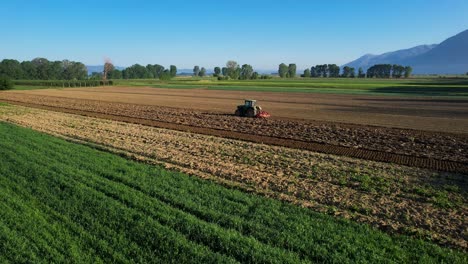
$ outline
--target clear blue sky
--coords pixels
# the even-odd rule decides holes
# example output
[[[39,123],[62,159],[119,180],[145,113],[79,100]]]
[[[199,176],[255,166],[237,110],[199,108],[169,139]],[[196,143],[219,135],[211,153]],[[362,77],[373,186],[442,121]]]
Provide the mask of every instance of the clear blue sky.
[[[344,64],[366,53],[377,54],[418,45],[437,43],[468,28],[468,0],[390,0],[386,1],[372,0],[340,1],[287,0],[183,1],[138,1],[77,0],[73,1],[21,0],[0,2],[0,59],[9,58],[20,60],[30,60],[36,57],[43,57],[53,60],[69,59],[83,62],[88,65],[102,65],[105,57],[111,58],[115,65],[128,66],[137,63],[145,65],[158,63],[167,66],[174,64],[180,68],[191,68],[195,65],[211,67],[225,64],[228,59],[251,64],[258,69],[276,69],[279,62],[296,63],[299,69],[322,63]]]

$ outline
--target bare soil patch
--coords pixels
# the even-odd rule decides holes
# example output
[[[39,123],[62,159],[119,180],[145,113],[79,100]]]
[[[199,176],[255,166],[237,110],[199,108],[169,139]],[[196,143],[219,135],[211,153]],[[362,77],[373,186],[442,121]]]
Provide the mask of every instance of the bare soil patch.
[[[191,109],[173,108],[135,104],[115,103],[89,100],[18,94],[14,93],[1,93],[0,99],[8,100],[30,104],[62,108],[57,110],[69,109],[76,112],[85,111],[79,114],[93,113],[116,116],[123,121],[159,126],[175,129],[180,126],[178,130],[194,130],[195,132],[268,143],[287,146],[375,160],[452,171],[462,171],[468,162],[468,135],[460,134],[431,132],[370,126],[350,125],[340,123],[304,121],[285,119],[257,119],[241,118],[225,114],[199,111]],[[444,166],[444,161],[455,162]],[[411,157],[423,158],[422,161]],[[164,124],[178,125],[173,127]]]
[[[228,114],[234,113],[236,105],[240,104],[244,98],[258,99],[261,105],[276,118],[287,118],[321,121],[341,122],[350,124],[371,125],[422,130],[445,132],[468,133],[468,99],[433,98],[423,97],[406,97],[330,94],[304,93],[288,93],[237,91],[222,91],[193,89],[170,89],[139,87],[102,87],[98,88],[82,88],[21,91],[14,91],[19,93],[63,97],[78,99],[90,99],[102,101],[184,108]]]

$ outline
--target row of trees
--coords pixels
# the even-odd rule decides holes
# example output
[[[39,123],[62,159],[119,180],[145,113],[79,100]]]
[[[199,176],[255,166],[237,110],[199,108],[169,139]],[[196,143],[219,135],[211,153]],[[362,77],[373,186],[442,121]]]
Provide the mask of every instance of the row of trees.
[[[103,72],[93,72],[90,78],[93,79],[154,79],[168,80],[176,76],[177,72],[177,66],[172,65],[166,70],[164,66],[157,64],[152,65],[148,64],[146,67],[139,64],[135,64],[122,70],[116,69],[110,62],[106,62],[104,66]]]
[[[254,70],[252,66],[248,64],[244,64],[241,66],[235,61],[231,60],[226,63],[226,66],[221,68],[215,66],[213,76],[218,78],[220,80],[225,80],[229,79],[236,80],[244,80],[259,79],[259,78],[263,79],[267,79],[269,77],[266,75],[260,75]],[[202,77],[206,76],[206,69],[203,67],[195,66],[193,70],[193,76],[197,76]]]
[[[336,78],[340,77],[347,78],[366,78],[375,78],[373,77],[382,78],[399,78],[403,77],[407,78],[411,75],[412,71],[412,67],[408,66],[385,64],[381,64],[375,65],[369,68],[365,74],[361,67],[360,67],[356,76],[355,68],[347,66],[344,66],[341,71],[340,67],[335,64],[324,64],[322,65],[317,65],[309,69],[305,69],[303,74],[301,76],[306,78],[310,77],[313,78],[324,77]],[[294,74],[289,73],[285,74],[285,64],[280,64],[279,76],[283,78],[288,77],[294,77]],[[294,70],[295,68],[294,63],[289,66],[294,65]]]
[[[0,76],[4,76],[11,79],[38,80],[83,80],[88,77],[87,68],[83,63],[66,60],[60,61],[50,61],[44,58],[36,58],[31,61],[24,61],[20,63],[19,61],[10,59],[5,59],[0,62]]]
[[[411,75],[413,69],[409,66],[405,66],[394,64],[395,65],[387,64],[378,64],[371,67],[367,70],[367,77],[370,78],[376,77],[379,78],[401,78],[403,75],[406,79],[407,78]]]

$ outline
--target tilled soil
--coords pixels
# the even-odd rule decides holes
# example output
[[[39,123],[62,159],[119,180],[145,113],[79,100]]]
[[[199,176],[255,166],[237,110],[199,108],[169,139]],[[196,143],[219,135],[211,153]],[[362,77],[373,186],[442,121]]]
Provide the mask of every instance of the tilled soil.
[[[402,233],[465,249],[468,248],[467,241],[468,231],[466,227],[468,185],[465,175],[441,172],[315,153],[310,151],[280,147],[157,128],[18,106],[1,106],[0,111],[0,120],[6,121],[65,138],[98,144],[112,151],[125,153],[146,161],[165,164],[169,168],[176,168],[185,172],[238,188],[278,198],[309,207],[314,210],[371,224],[385,231]]]
[[[323,144],[349,148],[342,151],[328,152],[333,154],[352,153],[352,149],[359,150],[367,150],[402,155],[398,157],[372,158],[373,154],[362,155],[362,158],[376,159],[380,161],[386,160],[407,165],[414,163],[420,163],[429,168],[436,168],[439,161],[453,161],[462,164],[468,164],[468,135],[462,134],[444,133],[349,124],[313,121],[303,121],[288,119],[258,119],[242,118],[231,115],[186,109],[133,104],[117,103],[89,100],[9,93],[0,93],[0,99],[37,105],[70,109],[133,118],[143,119],[192,127],[208,128],[215,130],[233,132],[244,134],[276,138],[280,140],[292,140],[300,142]],[[420,162],[405,160],[407,156],[431,159]],[[458,166],[456,163],[444,167],[450,168]]]

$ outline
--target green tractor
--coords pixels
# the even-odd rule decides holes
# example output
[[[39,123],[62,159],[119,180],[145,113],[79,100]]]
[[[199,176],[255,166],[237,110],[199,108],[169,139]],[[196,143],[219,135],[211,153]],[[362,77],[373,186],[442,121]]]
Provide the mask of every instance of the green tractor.
[[[262,110],[261,106],[257,105],[256,104],[256,100],[245,100],[245,101],[244,105],[241,105],[237,106],[237,108],[235,112],[235,116],[246,117],[255,117],[266,118],[270,116],[268,113]]]

